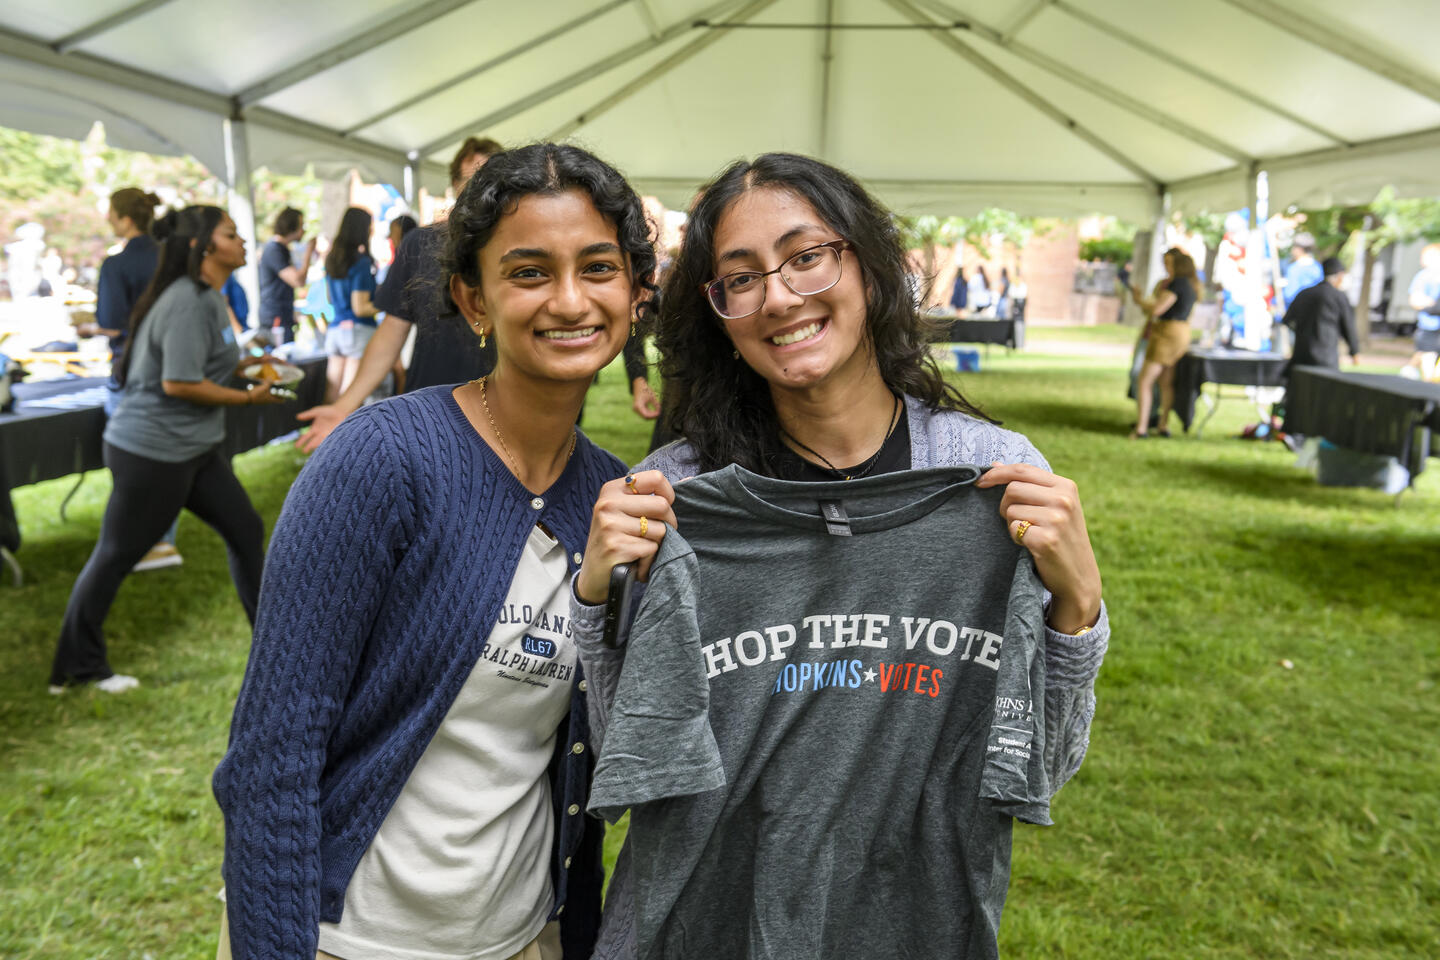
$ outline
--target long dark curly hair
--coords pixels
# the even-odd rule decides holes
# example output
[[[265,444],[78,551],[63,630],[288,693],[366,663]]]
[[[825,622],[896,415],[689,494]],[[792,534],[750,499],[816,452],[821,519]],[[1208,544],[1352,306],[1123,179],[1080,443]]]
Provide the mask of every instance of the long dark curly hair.
[[[555,195],[575,188],[587,194],[597,211],[616,227],[617,241],[629,264],[633,284],[645,293],[636,311],[643,322],[658,308],[659,289],[655,282],[657,264],[653,230],[638,195],[618,171],[589,152],[574,146],[545,142],[504,151],[490,158],[464,187],[448,217],[448,236],[442,262],[446,277],[442,285],[446,308],[458,312],[449,291],[450,277],[458,276],[470,287],[481,287],[479,253],[489,241],[501,218],[514,211],[521,198],[533,195]]]
[[[919,314],[906,279],[906,254],[891,214],[848,174],[818,160],[795,154],[767,153],[750,162],[737,161],[706,187],[691,213],[682,247],[667,278],[655,341],[662,355],[667,425],[690,442],[704,471],[736,463],[754,472],[772,475],[783,448],[769,384],[737,356],[721,322],[700,289],[716,272],[714,231],[723,214],[746,191],[764,188],[787,191],[807,201],[826,224],[852,245],[866,287],[866,342],[861,348],[873,350],[882,378],[893,392],[915,397],[935,410],[957,410],[991,420],[943,378],[928,349],[933,326]]]

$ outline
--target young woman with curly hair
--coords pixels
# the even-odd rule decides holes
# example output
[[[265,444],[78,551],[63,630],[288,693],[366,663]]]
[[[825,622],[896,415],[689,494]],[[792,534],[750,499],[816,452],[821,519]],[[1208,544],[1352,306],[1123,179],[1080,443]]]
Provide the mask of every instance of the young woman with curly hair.
[[[655,258],[640,200],[615,170],[577,147],[538,144],[496,155],[466,185],[448,219],[447,290],[472,334],[498,348],[494,372],[469,384],[425,388],[358,410],[346,419],[305,466],[289,495],[272,538],[250,660],[214,789],[226,819],[227,947],[237,959],[326,955],[352,960],[398,957],[553,958],[588,955],[596,931],[601,883],[600,826],[583,815],[591,763],[583,675],[577,667],[567,607],[569,579],[580,564],[594,497],[623,466],[580,434],[575,422],[593,376],[617,355],[654,290]]]

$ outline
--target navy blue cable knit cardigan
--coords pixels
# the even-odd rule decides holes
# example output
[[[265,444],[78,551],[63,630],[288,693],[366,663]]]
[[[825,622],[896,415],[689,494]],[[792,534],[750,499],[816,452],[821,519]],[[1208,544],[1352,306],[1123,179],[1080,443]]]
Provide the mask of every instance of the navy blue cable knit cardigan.
[[[250,657],[232,722],[229,748],[212,781],[225,821],[225,878],[232,952],[236,960],[288,960],[315,955],[319,921],[339,921],[350,876],[467,678],[497,619],[531,528],[540,521],[564,544],[573,575],[585,545],[594,501],[602,484],[624,473],[623,463],[582,436],[561,478],[538,498],[525,489],[477,434],[445,386],[425,389],[361,409],[344,421],[304,467],[287,497],[270,543]],[[568,718],[562,723],[550,769],[556,826],[551,870],[566,956],[589,956],[598,924],[602,871],[599,823],[585,814],[591,763],[584,682],[578,671]]]

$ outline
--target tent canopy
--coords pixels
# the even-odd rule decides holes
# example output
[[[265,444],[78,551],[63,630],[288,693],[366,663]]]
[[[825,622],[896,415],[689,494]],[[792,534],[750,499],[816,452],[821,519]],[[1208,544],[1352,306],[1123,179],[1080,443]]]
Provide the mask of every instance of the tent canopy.
[[[1268,170],[1272,205],[1367,201],[1387,182],[1409,195],[1440,193],[1440,74],[1432,64],[1440,4],[1410,0],[1163,0],[547,0],[543,3],[479,0],[254,0],[241,4],[188,0],[9,0],[0,14],[0,124],[74,137],[102,118],[114,144],[152,151],[191,153],[218,173],[236,167],[235,142],[247,153],[240,166],[359,168],[367,178],[401,184],[407,164],[430,190],[444,189],[449,156],[471,132],[514,143],[543,138],[572,138],[615,163],[641,189],[678,206],[729,161],[771,149],[813,153],[857,174],[888,203],[902,211],[961,215],[992,204],[1039,216],[1108,212],[1136,220],[1150,219],[1167,191],[1175,208],[1233,209],[1247,203],[1256,171]]]

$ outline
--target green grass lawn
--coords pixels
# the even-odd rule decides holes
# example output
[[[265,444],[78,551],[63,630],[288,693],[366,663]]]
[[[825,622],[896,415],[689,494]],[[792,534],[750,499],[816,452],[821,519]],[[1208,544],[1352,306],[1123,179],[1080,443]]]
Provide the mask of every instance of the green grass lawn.
[[[1011,892],[1001,939],[1007,957],[1390,958],[1440,955],[1440,555],[1440,467],[1426,474],[1398,506],[1379,492],[1319,487],[1278,444],[1231,439],[1255,411],[1232,387],[1202,439],[1129,441],[1123,363],[1076,356],[1007,355],[996,349],[961,385],[984,408],[1033,439],[1056,469],[1079,483],[1103,573],[1113,630],[1087,762],[1054,803],[1054,828],[1017,828]],[[248,635],[217,538],[187,514],[179,531],[185,566],[130,578],[107,624],[113,664],[146,685],[118,698],[85,690],[51,698],[44,687],[56,632],[71,583],[94,543],[109,484],[98,472],[87,480],[63,524],[56,513],[68,481],[23,488],[14,496],[25,534],[26,586],[0,591],[0,958],[209,958],[217,925],[221,822],[209,788],[245,663]],[[629,412],[619,367],[607,371],[586,412],[589,435],[630,462],[644,454],[649,428]],[[290,447],[272,447],[237,458],[236,468],[269,526],[303,458]]]

